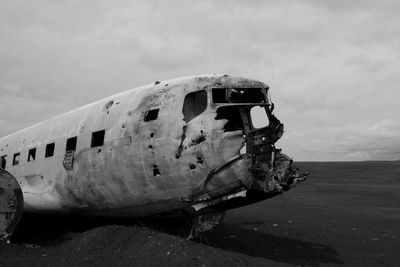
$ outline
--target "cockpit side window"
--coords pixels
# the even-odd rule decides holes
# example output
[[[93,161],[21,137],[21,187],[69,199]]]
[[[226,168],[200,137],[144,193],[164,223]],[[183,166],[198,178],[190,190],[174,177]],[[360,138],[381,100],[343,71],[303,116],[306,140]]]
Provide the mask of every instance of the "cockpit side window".
[[[250,115],[253,128],[258,129],[263,128],[269,125],[269,121],[268,116],[266,112],[265,107],[255,106],[253,106],[250,110]]]
[[[204,90],[201,91],[193,92],[186,95],[184,101],[183,110],[182,110],[184,117],[184,121],[187,122],[191,121],[191,120],[205,111],[207,107],[207,92]]]

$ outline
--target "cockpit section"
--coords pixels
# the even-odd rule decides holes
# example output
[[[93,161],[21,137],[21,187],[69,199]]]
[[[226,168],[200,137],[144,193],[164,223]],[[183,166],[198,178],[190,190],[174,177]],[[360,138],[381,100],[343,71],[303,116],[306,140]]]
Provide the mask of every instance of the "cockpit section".
[[[268,87],[225,87],[219,86],[188,93],[185,97],[182,111],[186,125],[183,132],[182,139],[191,136],[189,128],[196,127],[188,123],[200,114],[205,115],[201,120],[206,120],[214,119],[218,123],[200,122],[201,125],[214,125],[219,127],[207,130],[219,130],[214,133],[218,135],[211,138],[216,142],[209,147],[216,147],[215,151],[227,155],[220,155],[221,158],[227,158],[225,162],[207,177],[204,188],[212,188],[211,184],[224,184],[222,174],[229,171],[230,166],[238,166],[243,163],[243,168],[249,171],[252,178],[250,183],[245,182],[249,190],[262,191],[268,194],[275,193],[287,189],[301,179],[293,165],[291,159],[275,147],[275,143],[280,139],[284,132],[283,125],[274,114],[274,105],[268,98]],[[184,147],[182,143],[177,151],[179,157]],[[209,190],[208,195],[213,195]],[[227,134],[221,134],[220,130]],[[235,173],[241,172],[235,169]],[[238,143],[233,144],[233,140]],[[204,140],[207,138],[205,133]],[[218,189],[213,188],[214,192]]]
[[[263,128],[269,126],[269,117],[268,112],[271,105],[268,100],[267,93],[268,88],[212,88],[212,105],[217,106],[217,113],[216,120],[223,119],[227,120],[224,130],[225,132],[241,130],[245,134],[255,129]]]
[[[217,109],[217,113],[216,120],[228,120],[224,128],[224,132],[228,132],[240,130],[247,131],[263,128],[269,126],[269,118],[268,111],[271,105],[268,100],[267,93],[268,88],[212,88],[211,93],[211,106]],[[184,116],[184,121],[187,123],[205,111],[208,105],[208,98],[206,89],[189,93],[185,97],[182,112]]]

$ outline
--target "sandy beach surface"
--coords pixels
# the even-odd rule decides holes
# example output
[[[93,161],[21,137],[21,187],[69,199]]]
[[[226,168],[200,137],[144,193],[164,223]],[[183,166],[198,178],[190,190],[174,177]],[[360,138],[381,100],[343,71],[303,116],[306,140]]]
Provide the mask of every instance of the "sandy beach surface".
[[[11,244],[0,242],[0,266],[258,266],[400,266],[400,162],[337,162],[333,163],[309,162],[296,164],[300,169],[312,172],[308,180],[282,195],[268,200],[227,212],[224,222],[218,229],[195,241],[186,240],[190,230],[188,224],[182,220],[171,219],[115,220],[85,219],[50,216],[25,216],[16,231]]]

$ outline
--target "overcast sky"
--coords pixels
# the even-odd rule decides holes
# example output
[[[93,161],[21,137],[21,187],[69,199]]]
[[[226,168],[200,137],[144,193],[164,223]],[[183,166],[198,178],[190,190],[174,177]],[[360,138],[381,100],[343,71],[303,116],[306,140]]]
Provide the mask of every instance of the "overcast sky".
[[[0,137],[59,114],[115,93],[159,80],[204,73],[221,73],[258,79],[270,85],[272,98],[276,106],[275,114],[285,123],[286,132],[277,145],[296,160],[308,161],[387,160],[400,159],[400,1],[329,0],[279,1],[172,1],[84,1],[0,0]]]

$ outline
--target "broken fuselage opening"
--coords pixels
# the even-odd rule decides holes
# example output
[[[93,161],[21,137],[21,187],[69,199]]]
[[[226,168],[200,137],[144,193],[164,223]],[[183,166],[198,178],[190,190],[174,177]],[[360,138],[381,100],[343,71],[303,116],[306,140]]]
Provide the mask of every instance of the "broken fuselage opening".
[[[230,132],[240,130],[244,130],[243,122],[240,113],[240,108],[236,106],[224,106],[226,107],[221,107],[217,109],[217,115],[215,118],[216,120],[220,120],[224,119],[228,121],[226,123],[224,126],[224,131],[226,132]]]
[[[224,131],[229,132],[241,130],[242,134],[245,139],[246,153],[258,159],[262,154],[262,160],[266,163],[273,164],[273,154],[275,150],[274,144],[283,133],[283,125],[273,114],[273,104],[270,103],[267,94],[268,88],[217,88],[212,90],[214,105],[218,105],[216,120],[226,119],[227,121],[224,126]],[[270,168],[273,166],[267,166]]]
[[[268,117],[267,112],[271,106],[268,101],[267,94],[268,88],[214,88],[212,91],[212,97],[214,105],[218,106],[216,119],[226,119],[228,120],[224,128],[226,132],[239,130],[243,130],[245,134],[251,130],[266,127],[268,126]]]

